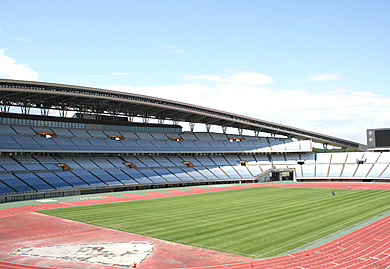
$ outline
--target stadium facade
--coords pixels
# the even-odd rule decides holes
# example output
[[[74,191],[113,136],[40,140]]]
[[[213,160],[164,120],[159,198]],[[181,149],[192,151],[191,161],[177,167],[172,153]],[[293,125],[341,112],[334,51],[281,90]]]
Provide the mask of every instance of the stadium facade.
[[[126,190],[212,184],[294,180],[299,181],[390,181],[390,152],[367,152],[366,145],[331,136],[222,111],[153,97],[99,89],[49,83],[0,79],[0,202]],[[345,152],[331,153],[316,153],[313,149],[313,143],[340,147]],[[205,124],[207,132],[195,132],[193,127],[198,124]],[[221,126],[222,133],[210,132],[210,126]],[[182,123],[189,124],[191,131],[183,131]],[[254,135],[244,135],[244,130],[250,130]],[[228,134],[232,127],[238,131],[234,134]],[[41,115],[31,114],[33,110],[39,111]],[[48,115],[54,110],[58,116]]]

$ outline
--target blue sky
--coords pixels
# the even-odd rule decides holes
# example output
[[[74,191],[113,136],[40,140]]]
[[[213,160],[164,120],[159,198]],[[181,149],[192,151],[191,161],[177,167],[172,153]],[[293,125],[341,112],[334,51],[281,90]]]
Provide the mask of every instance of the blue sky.
[[[39,1],[13,1],[0,1],[0,77],[80,85],[126,91],[181,101],[241,114],[365,143],[365,129],[390,127],[389,65],[390,61],[390,1],[156,1]]]

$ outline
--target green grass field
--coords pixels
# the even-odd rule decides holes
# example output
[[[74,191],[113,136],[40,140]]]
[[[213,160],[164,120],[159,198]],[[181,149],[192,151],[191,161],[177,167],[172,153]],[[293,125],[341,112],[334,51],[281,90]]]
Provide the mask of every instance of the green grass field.
[[[390,210],[390,191],[362,190],[335,190],[337,195],[332,197],[330,189],[259,187],[255,188],[165,198],[67,208],[41,211],[41,213],[114,229],[179,243],[256,258],[271,257],[347,227],[385,211]]]

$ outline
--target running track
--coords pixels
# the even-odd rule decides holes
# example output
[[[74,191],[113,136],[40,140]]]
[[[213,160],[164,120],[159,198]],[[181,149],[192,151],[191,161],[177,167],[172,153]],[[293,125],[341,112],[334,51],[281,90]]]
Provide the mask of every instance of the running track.
[[[229,257],[225,260],[221,259],[220,265],[216,265],[199,256],[192,258],[200,261],[189,263],[190,266],[196,264],[196,268],[218,269],[265,268],[353,268],[387,268],[390,264],[390,217],[386,217],[374,223],[326,244],[306,251],[270,259],[248,261],[248,258],[234,259],[237,257]],[[273,183],[253,184],[228,187],[204,187],[179,190],[158,190],[154,192],[132,193],[125,195],[104,195],[107,199],[86,200],[19,207],[0,210],[0,219],[6,220],[10,225],[6,228],[11,229],[11,234],[20,233],[20,237],[28,235],[34,236],[35,230],[21,232],[17,222],[23,222],[24,214],[44,209],[83,205],[147,199],[219,191],[242,188],[251,188],[257,186],[307,187],[314,188],[346,188],[350,186],[354,189],[369,189],[390,190],[390,185],[382,183],[341,183],[325,182],[323,183],[301,183],[293,184]],[[20,269],[25,268],[37,269],[50,268],[72,268],[72,263],[63,263],[53,260],[44,265],[32,265],[27,261],[20,262],[16,259],[5,261],[4,257],[0,255],[0,268]],[[155,265],[162,260],[153,260],[153,256],[137,267],[137,268],[190,268],[185,263],[181,266],[165,264],[160,267]],[[0,245],[6,245],[16,239],[6,241],[0,230]],[[92,268],[114,268],[95,264]],[[55,227],[53,227],[53,241],[55,237]],[[168,261],[171,257],[165,256]],[[227,265],[226,261],[232,262]]]

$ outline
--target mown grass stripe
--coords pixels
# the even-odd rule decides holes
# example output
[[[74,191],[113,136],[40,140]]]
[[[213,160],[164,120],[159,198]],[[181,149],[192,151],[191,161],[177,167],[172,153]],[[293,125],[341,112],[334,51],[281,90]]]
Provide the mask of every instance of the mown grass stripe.
[[[332,196],[330,189],[318,189],[264,187],[258,188],[243,189],[174,197],[145,200],[50,210],[43,211],[43,213],[87,223],[175,242],[253,257],[259,257],[273,256],[314,240],[390,209],[390,192],[386,191],[364,190],[336,190],[336,196]]]

